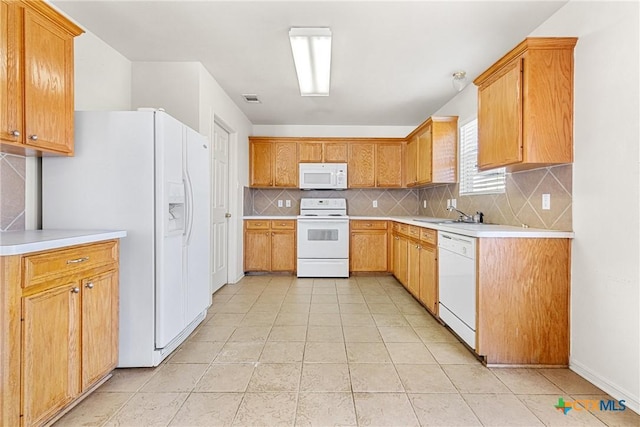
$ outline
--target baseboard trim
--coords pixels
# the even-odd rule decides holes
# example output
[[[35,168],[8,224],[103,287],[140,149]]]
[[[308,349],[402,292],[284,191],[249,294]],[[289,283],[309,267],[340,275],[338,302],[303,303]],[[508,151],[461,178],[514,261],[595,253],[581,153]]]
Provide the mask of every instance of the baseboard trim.
[[[604,391],[617,400],[625,400],[625,405],[635,412],[640,414],[640,398],[637,396],[633,396],[632,393],[612,383],[573,359],[570,359],[569,369],[570,369],[586,379]]]

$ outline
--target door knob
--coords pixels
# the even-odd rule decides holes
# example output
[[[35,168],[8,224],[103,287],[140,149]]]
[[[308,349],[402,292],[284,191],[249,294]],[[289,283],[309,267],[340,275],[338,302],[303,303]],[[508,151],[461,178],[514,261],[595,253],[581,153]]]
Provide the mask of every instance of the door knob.
[[[231,214],[229,213],[225,213],[225,218],[231,218]]]

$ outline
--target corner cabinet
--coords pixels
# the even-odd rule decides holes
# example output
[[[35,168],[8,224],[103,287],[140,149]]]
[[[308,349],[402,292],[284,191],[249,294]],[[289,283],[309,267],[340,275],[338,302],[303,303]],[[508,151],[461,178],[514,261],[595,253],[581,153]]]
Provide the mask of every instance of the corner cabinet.
[[[527,38],[473,81],[478,87],[478,167],[481,171],[505,166],[510,172],[573,162],[573,51],[578,38]]]
[[[244,272],[296,272],[297,255],[296,232],[296,220],[271,220],[262,219],[258,220],[244,220]]]
[[[118,362],[118,240],[110,240],[102,242],[49,251],[1,257],[0,263],[2,267],[1,286],[2,364],[2,395],[0,424],[19,426],[41,425],[49,422],[107,379]]]
[[[250,187],[261,188],[294,188],[298,187],[298,146],[297,142],[272,138],[258,137],[249,137],[249,144],[250,166]]]
[[[0,144],[0,151],[23,155],[44,154],[73,155],[74,75],[73,38],[83,33],[81,29],[57,12],[44,1],[2,0],[0,4],[0,22],[2,29],[0,35]]]
[[[407,151],[405,168],[406,172],[406,187],[434,184],[457,183],[457,136],[458,130],[457,125],[458,117],[454,116],[446,117],[430,117],[407,137]]]

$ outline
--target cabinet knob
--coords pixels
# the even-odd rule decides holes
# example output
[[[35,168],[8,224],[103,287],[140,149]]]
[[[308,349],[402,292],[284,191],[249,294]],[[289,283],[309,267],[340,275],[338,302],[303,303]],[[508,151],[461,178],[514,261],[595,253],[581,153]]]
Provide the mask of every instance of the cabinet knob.
[[[91,282],[90,282],[86,284],[86,288],[91,289],[92,289],[94,288],[94,284]]]
[[[38,140],[38,137],[35,133],[34,135],[30,135],[29,138],[30,139],[34,141]]]
[[[269,236],[269,232],[266,232],[265,235]]]
[[[373,225],[371,223],[367,223],[366,226],[366,227],[370,227]]]
[[[89,260],[89,257],[84,257],[80,258],[70,260],[67,260],[66,263],[69,264],[81,263],[86,261]]]
[[[17,130],[13,130],[9,132],[10,135],[15,137],[19,137],[20,136],[20,132]]]
[[[80,292],[80,288],[76,287],[72,288],[71,291],[72,293],[76,293],[76,294]]]

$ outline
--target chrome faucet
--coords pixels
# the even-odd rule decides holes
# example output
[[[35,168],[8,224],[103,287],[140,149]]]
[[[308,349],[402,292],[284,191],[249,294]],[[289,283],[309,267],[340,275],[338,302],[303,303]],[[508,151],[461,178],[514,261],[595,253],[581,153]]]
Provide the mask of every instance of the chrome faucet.
[[[482,212],[478,212],[474,215],[472,216],[468,215],[463,212],[452,206],[450,206],[446,209],[450,212],[454,211],[459,212],[460,216],[458,220],[459,222],[472,223],[482,223],[484,214]]]

